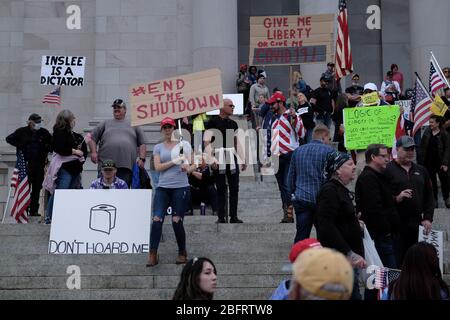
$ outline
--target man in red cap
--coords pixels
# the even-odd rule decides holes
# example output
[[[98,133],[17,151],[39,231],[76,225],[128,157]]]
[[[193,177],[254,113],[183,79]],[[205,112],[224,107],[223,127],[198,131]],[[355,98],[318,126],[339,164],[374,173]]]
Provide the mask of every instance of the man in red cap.
[[[306,132],[301,117],[297,115],[293,108],[287,110],[285,105],[286,99],[282,93],[277,91],[271,97],[267,102],[272,108],[275,116],[272,121],[271,128],[272,132],[271,137],[271,155],[279,157],[279,163],[278,170],[275,174],[281,195],[284,216],[280,223],[294,223],[292,201],[288,189],[288,176],[291,159],[293,151],[299,146],[299,139],[305,137]]]
[[[297,257],[303,252],[309,249],[316,248],[322,248],[321,243],[316,239],[312,238],[308,238],[303,240],[299,241],[293,245],[292,244],[291,250],[289,254],[289,259],[292,265],[296,261]],[[287,279],[282,281],[278,287],[271,296],[270,300],[288,300],[291,279]]]

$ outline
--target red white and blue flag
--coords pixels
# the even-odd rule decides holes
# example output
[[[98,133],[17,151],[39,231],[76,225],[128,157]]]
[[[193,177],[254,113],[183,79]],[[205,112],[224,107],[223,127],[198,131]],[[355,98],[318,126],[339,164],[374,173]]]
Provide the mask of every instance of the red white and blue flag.
[[[11,187],[15,189],[11,211],[11,216],[15,218],[18,223],[27,223],[28,221],[26,210],[30,204],[31,200],[30,195],[31,192],[29,184],[26,170],[26,166],[23,154],[19,149],[17,155],[17,159],[16,164],[11,181]]]
[[[432,114],[430,108],[433,102],[427,91],[422,83],[419,78],[416,78],[414,94],[412,101],[412,106],[411,110],[413,114],[413,120],[414,122],[412,134],[413,138],[416,133],[422,126],[427,125]]]
[[[336,44],[335,65],[336,69],[336,81],[343,77],[353,72],[353,67],[351,49],[349,33],[348,20],[346,0],[339,0],[339,13],[337,21],[338,22],[338,26]]]
[[[444,77],[440,71],[440,70],[435,60],[433,55],[431,55],[430,62],[429,86],[429,92],[432,94],[433,98],[438,90],[447,86]]]
[[[48,94],[43,97],[42,103],[55,104],[59,106],[61,105],[61,87],[57,87],[57,88]]]

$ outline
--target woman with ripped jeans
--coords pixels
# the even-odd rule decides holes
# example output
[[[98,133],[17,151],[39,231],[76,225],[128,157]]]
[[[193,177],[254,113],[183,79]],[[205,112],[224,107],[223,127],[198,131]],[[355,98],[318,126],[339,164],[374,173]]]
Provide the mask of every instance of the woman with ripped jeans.
[[[187,262],[186,241],[186,236],[183,224],[184,215],[190,204],[191,199],[190,194],[190,186],[188,180],[188,174],[192,173],[195,169],[191,156],[192,150],[189,143],[172,139],[172,136],[175,129],[175,121],[171,118],[166,118],[161,121],[161,130],[164,137],[164,141],[156,145],[153,152],[155,169],[160,173],[158,185],[155,192],[150,240],[150,250],[147,265],[149,268],[158,264],[158,256],[157,252],[162,233],[162,229],[165,215],[169,206],[172,208],[172,224],[178,246],[178,256],[176,260],[176,264],[183,264]]]

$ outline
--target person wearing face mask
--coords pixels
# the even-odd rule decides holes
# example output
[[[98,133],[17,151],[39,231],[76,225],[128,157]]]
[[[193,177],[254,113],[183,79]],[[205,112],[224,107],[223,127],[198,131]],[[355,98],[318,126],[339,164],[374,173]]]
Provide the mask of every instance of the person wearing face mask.
[[[48,203],[45,219],[45,224],[50,224],[51,222],[53,211],[54,193],[55,189],[77,189],[81,188],[81,174],[87,153],[87,145],[82,135],[73,131],[75,124],[75,115],[69,110],[62,110],[57,116],[53,130],[53,147],[54,153],[45,179],[43,185],[44,188],[51,193]]]
[[[27,210],[30,216],[38,216],[39,204],[39,198],[43,180],[44,180],[44,169],[47,162],[48,153],[52,151],[52,137],[48,130],[42,127],[42,117],[34,113],[29,116],[27,123],[27,126],[19,128],[6,137],[6,141],[17,149],[17,152],[22,152],[26,163],[28,181],[31,187],[31,202]]]

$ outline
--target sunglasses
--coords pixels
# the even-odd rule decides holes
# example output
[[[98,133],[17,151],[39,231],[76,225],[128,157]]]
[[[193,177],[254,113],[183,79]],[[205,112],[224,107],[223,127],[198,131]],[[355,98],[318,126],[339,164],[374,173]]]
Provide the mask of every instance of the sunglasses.
[[[111,172],[115,169],[113,168],[103,168],[102,170],[106,172]]]
[[[161,128],[164,130],[165,129],[169,129],[174,127],[170,125],[165,125]]]
[[[230,106],[228,107],[235,108],[235,105],[231,104],[232,105],[228,105]]]
[[[414,151],[415,150],[415,146],[410,146],[412,147],[404,147],[404,150],[407,151]]]

